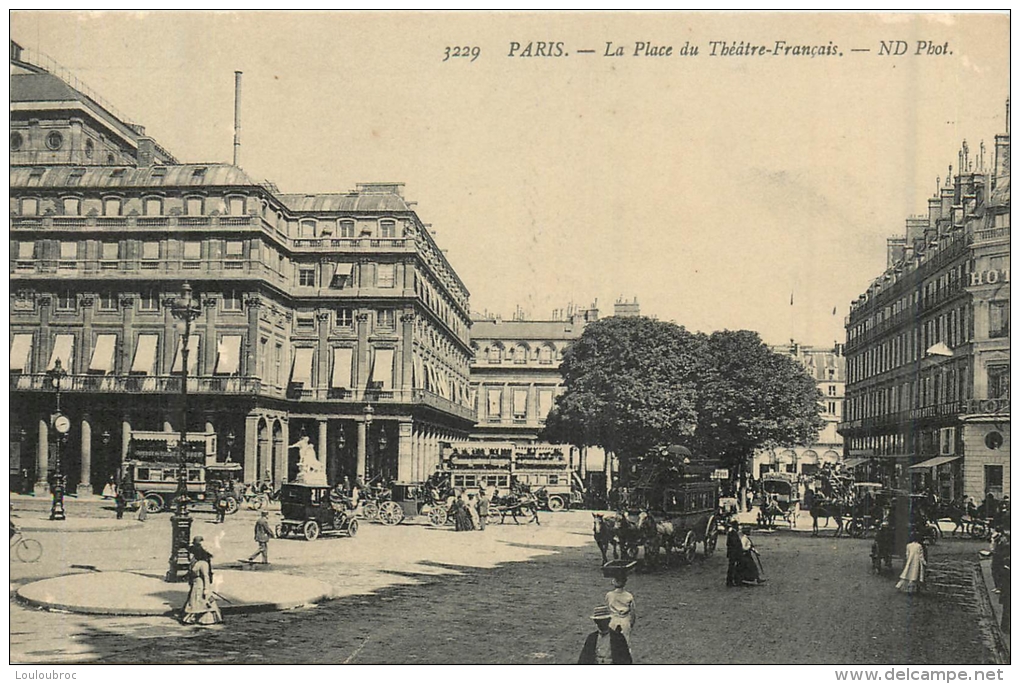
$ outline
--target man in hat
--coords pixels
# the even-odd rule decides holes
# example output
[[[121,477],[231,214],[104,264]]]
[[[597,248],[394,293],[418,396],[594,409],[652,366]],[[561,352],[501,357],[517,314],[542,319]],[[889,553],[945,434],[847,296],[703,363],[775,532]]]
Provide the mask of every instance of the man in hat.
[[[618,632],[610,629],[610,622],[612,618],[612,612],[608,606],[599,606],[593,612],[591,619],[595,622],[597,630],[588,635],[577,664],[634,664],[626,639]]]
[[[729,523],[726,542],[728,566],[726,582],[727,587],[738,586],[737,575],[737,570],[742,554],[742,546],[737,523],[735,519]]]
[[[250,562],[255,562],[255,558],[261,555],[263,564],[268,564],[268,540],[274,536],[268,521],[268,511],[261,511],[260,516],[256,522],[254,534],[254,538],[259,546],[259,550],[247,559]]]

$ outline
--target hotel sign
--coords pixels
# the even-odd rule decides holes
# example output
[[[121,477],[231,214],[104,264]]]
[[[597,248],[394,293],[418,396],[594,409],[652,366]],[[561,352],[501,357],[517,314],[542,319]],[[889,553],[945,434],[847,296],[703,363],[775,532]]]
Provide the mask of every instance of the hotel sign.
[[[961,413],[966,414],[1004,414],[1008,415],[1010,412],[1010,398],[999,398],[997,399],[974,399],[964,400]]]
[[[969,274],[971,287],[991,284],[1010,283],[1010,270],[1008,269],[993,269],[973,272]]]

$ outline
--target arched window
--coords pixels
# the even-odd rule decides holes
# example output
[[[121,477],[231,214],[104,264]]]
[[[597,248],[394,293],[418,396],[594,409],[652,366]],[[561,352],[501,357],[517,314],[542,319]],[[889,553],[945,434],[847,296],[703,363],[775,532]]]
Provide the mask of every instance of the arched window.
[[[497,345],[492,345],[488,350],[488,360],[490,364],[496,364],[501,363],[502,359],[502,349]]]
[[[380,238],[396,238],[396,222],[393,220],[380,220],[379,224],[380,226]]]
[[[338,222],[339,232],[339,238],[355,238],[355,220],[343,219]]]
[[[554,356],[554,349],[549,345],[543,345],[539,351],[539,362],[542,364],[552,364]]]
[[[522,345],[517,345],[513,350],[513,362],[516,364],[522,364],[526,363],[527,359],[527,350],[526,346]]]
[[[299,238],[314,238],[316,235],[317,221],[313,219],[302,219],[299,224]]]

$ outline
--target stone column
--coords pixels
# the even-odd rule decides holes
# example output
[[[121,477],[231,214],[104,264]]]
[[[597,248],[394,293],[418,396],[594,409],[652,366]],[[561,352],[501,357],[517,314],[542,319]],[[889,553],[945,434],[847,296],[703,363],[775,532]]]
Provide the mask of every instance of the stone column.
[[[129,416],[125,415],[122,420],[121,458],[121,464],[128,459],[129,452],[129,448],[132,430],[129,420]]]
[[[357,371],[355,392],[364,392],[369,378],[370,350],[368,341],[369,333],[369,315],[366,313],[359,313],[356,315],[357,325],[357,331],[358,339],[356,352],[357,356]]]
[[[366,471],[367,445],[367,434],[368,432],[366,422],[362,419],[357,419],[357,448],[356,477],[361,478],[364,483]]]
[[[258,445],[257,438],[258,416],[249,414],[245,419],[244,445],[243,458],[243,481],[246,483],[253,483],[257,482],[259,478],[258,467]]]
[[[260,297],[248,297],[245,301],[247,308],[247,343],[245,349],[245,362],[241,368],[241,376],[250,377],[259,375],[264,386],[268,384],[267,374],[256,373],[260,365],[256,362],[256,355],[260,339],[259,326],[259,309],[261,302]],[[268,363],[268,359],[259,359],[263,366]]]
[[[398,420],[398,429],[397,480],[402,482],[415,481],[412,452],[412,424],[410,420]]]
[[[92,494],[91,477],[91,457],[92,441],[91,426],[88,415],[81,422],[80,447],[81,462],[80,479],[77,489],[77,496],[88,496]]]
[[[325,470],[328,458],[328,445],[327,441],[328,433],[327,427],[329,422],[325,419],[318,419],[318,440],[316,446],[316,456],[322,468]]]
[[[282,442],[281,447],[282,454],[280,458],[276,459],[276,471],[274,474],[274,480],[277,487],[286,482],[289,470],[289,460],[290,456],[288,447],[290,442],[289,437],[289,423],[286,421],[281,421],[281,426],[282,430],[281,435]]]
[[[47,415],[40,418],[38,425],[38,433],[36,463],[36,482],[34,486],[34,496],[49,496],[48,477],[49,427],[49,421]]]
[[[400,389],[405,401],[410,401],[412,397],[413,342],[415,313],[406,313],[401,316],[402,327],[401,340],[401,363],[400,372],[401,384]]]

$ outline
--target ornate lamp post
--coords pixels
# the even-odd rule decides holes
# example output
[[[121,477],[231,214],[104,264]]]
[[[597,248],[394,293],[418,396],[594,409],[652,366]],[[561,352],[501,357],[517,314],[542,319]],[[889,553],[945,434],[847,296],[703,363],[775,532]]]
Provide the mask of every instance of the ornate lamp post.
[[[61,413],[60,398],[61,400],[62,381],[67,375],[67,371],[63,368],[60,358],[55,360],[54,367],[45,373],[55,389],[55,401],[56,409],[51,419],[51,425],[57,434],[55,447],[54,476],[51,488],[52,499],[50,516],[50,520],[66,520],[63,500],[66,487],[66,480],[62,472],[60,458],[62,445],[70,428],[70,421],[68,417]]]
[[[226,458],[226,462],[228,463],[232,462],[232,448],[235,442],[236,438],[235,434],[231,431],[227,433],[226,440],[227,449]]]
[[[187,450],[186,443],[188,412],[188,394],[189,344],[192,324],[201,314],[201,304],[192,297],[192,290],[190,284],[186,282],[182,286],[182,295],[172,301],[170,306],[172,316],[183,323],[181,343],[181,413],[180,434],[178,443],[179,457],[178,481],[174,499],[175,511],[171,518],[172,528],[172,543],[167,574],[165,578],[167,582],[179,582],[188,580],[189,560],[188,546],[190,538],[192,519],[188,510],[187,479]]]

